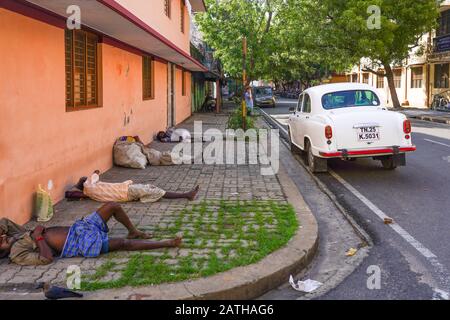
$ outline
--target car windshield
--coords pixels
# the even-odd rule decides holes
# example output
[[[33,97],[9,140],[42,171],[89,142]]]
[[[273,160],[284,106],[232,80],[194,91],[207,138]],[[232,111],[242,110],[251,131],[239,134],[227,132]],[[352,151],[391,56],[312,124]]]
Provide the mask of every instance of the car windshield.
[[[380,101],[377,95],[373,91],[367,90],[350,90],[346,91],[343,91],[325,94],[322,98],[322,104],[324,109],[329,110],[344,108],[355,107],[380,106]]]
[[[260,96],[271,96],[272,94],[272,88],[255,88],[255,94],[257,97]]]

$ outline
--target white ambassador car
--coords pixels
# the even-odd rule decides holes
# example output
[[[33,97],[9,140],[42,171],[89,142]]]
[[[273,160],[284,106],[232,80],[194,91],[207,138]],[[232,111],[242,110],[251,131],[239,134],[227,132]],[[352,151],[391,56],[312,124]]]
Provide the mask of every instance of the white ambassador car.
[[[393,170],[398,166],[406,166],[406,160],[405,154],[416,150],[411,139],[411,123],[403,114],[389,111],[383,106],[375,88],[365,84],[349,83],[340,83],[314,87],[306,90],[301,94],[296,108],[290,108],[292,113],[289,119],[288,125],[291,148],[293,152],[300,150],[307,154],[307,162],[312,172],[327,172],[327,159],[336,158],[347,160],[368,157],[381,161],[384,168]]]

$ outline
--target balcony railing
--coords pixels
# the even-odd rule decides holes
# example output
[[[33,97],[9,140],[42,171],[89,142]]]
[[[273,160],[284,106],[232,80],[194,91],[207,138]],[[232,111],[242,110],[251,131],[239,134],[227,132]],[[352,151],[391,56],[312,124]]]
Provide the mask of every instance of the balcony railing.
[[[220,74],[221,67],[220,62],[216,59],[213,58],[213,54],[211,50],[208,48],[203,48],[203,50],[199,50],[198,48],[193,45],[191,45],[191,56],[198,61],[204,65],[210,71],[217,74]]]

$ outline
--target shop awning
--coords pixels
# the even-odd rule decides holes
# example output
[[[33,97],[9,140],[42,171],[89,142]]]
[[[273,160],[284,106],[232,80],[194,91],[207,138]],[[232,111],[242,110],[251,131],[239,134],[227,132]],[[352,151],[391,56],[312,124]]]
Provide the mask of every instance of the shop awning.
[[[26,1],[62,17],[70,16],[66,13],[68,6],[73,5],[79,6],[81,10],[82,20],[82,24],[90,28],[138,49],[178,65],[190,71],[208,71],[205,67],[183,50],[159,33],[117,2],[113,0],[28,0]],[[191,4],[194,11],[200,11],[204,5],[203,0],[190,0]]]

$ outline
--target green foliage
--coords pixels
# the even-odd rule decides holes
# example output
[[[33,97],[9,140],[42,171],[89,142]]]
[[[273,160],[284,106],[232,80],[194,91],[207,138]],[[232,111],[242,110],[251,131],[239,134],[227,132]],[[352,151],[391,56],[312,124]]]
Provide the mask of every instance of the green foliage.
[[[440,0],[273,0],[207,0],[208,11],[196,17],[206,41],[216,49],[216,55],[223,62],[225,70],[231,77],[242,77],[242,37],[247,36],[249,53],[247,63],[250,80],[258,79],[275,80],[302,80],[308,85],[326,77],[331,71],[343,71],[360,62],[362,58],[368,58],[372,62],[368,69],[385,68],[390,83],[394,79],[387,66],[401,64],[412,51],[421,52],[425,50],[422,36],[436,28]],[[367,23],[373,13],[368,10],[373,4],[381,9],[381,29],[369,29]]]
[[[244,128],[243,127],[243,114],[242,107],[239,107],[234,110],[233,114],[229,117],[227,128],[229,129],[233,129],[235,130]],[[254,120],[252,116],[247,116],[246,119],[246,129],[254,129],[255,127]]]
[[[168,238],[177,232],[181,232],[185,235],[182,250],[189,250],[190,254],[174,258],[170,255],[176,250],[163,249],[132,254],[121,270],[117,270],[118,265],[113,258],[121,258],[119,253],[111,254],[111,259],[98,268],[96,274],[82,278],[82,290],[93,290],[131,286],[156,285],[169,282],[176,282],[208,276],[237,267],[256,263],[272,252],[286,245],[295,234],[298,229],[299,224],[295,210],[292,206],[283,201],[209,201],[198,204],[194,204],[192,208],[181,213],[178,217],[179,223],[175,223],[173,227],[157,228],[159,237]],[[194,221],[202,221],[199,225],[186,223],[182,223],[188,216],[195,217]],[[110,280],[101,279],[110,274],[116,274],[115,280]],[[211,225],[215,227],[215,231],[209,230]],[[176,259],[176,263],[168,263],[172,259]],[[210,219],[215,214],[218,218]]]
[[[301,39],[302,50],[312,57],[322,65],[328,66],[333,70],[343,70],[352,65],[359,64],[362,58],[367,58],[367,64],[363,63],[362,68],[375,73],[378,68],[384,68],[389,82],[395,107],[400,107],[394,86],[391,65],[401,65],[411,53],[424,53],[426,43],[422,37],[435,28],[438,15],[438,7],[441,1],[429,0],[414,1],[406,0],[349,0],[345,1],[327,0],[289,0],[288,5],[291,13],[286,13],[285,22],[289,29],[290,38]],[[369,7],[376,5],[380,10],[380,28],[368,28],[368,21],[373,17]],[[294,14],[296,18],[290,20]],[[291,21],[296,21],[293,26]]]

